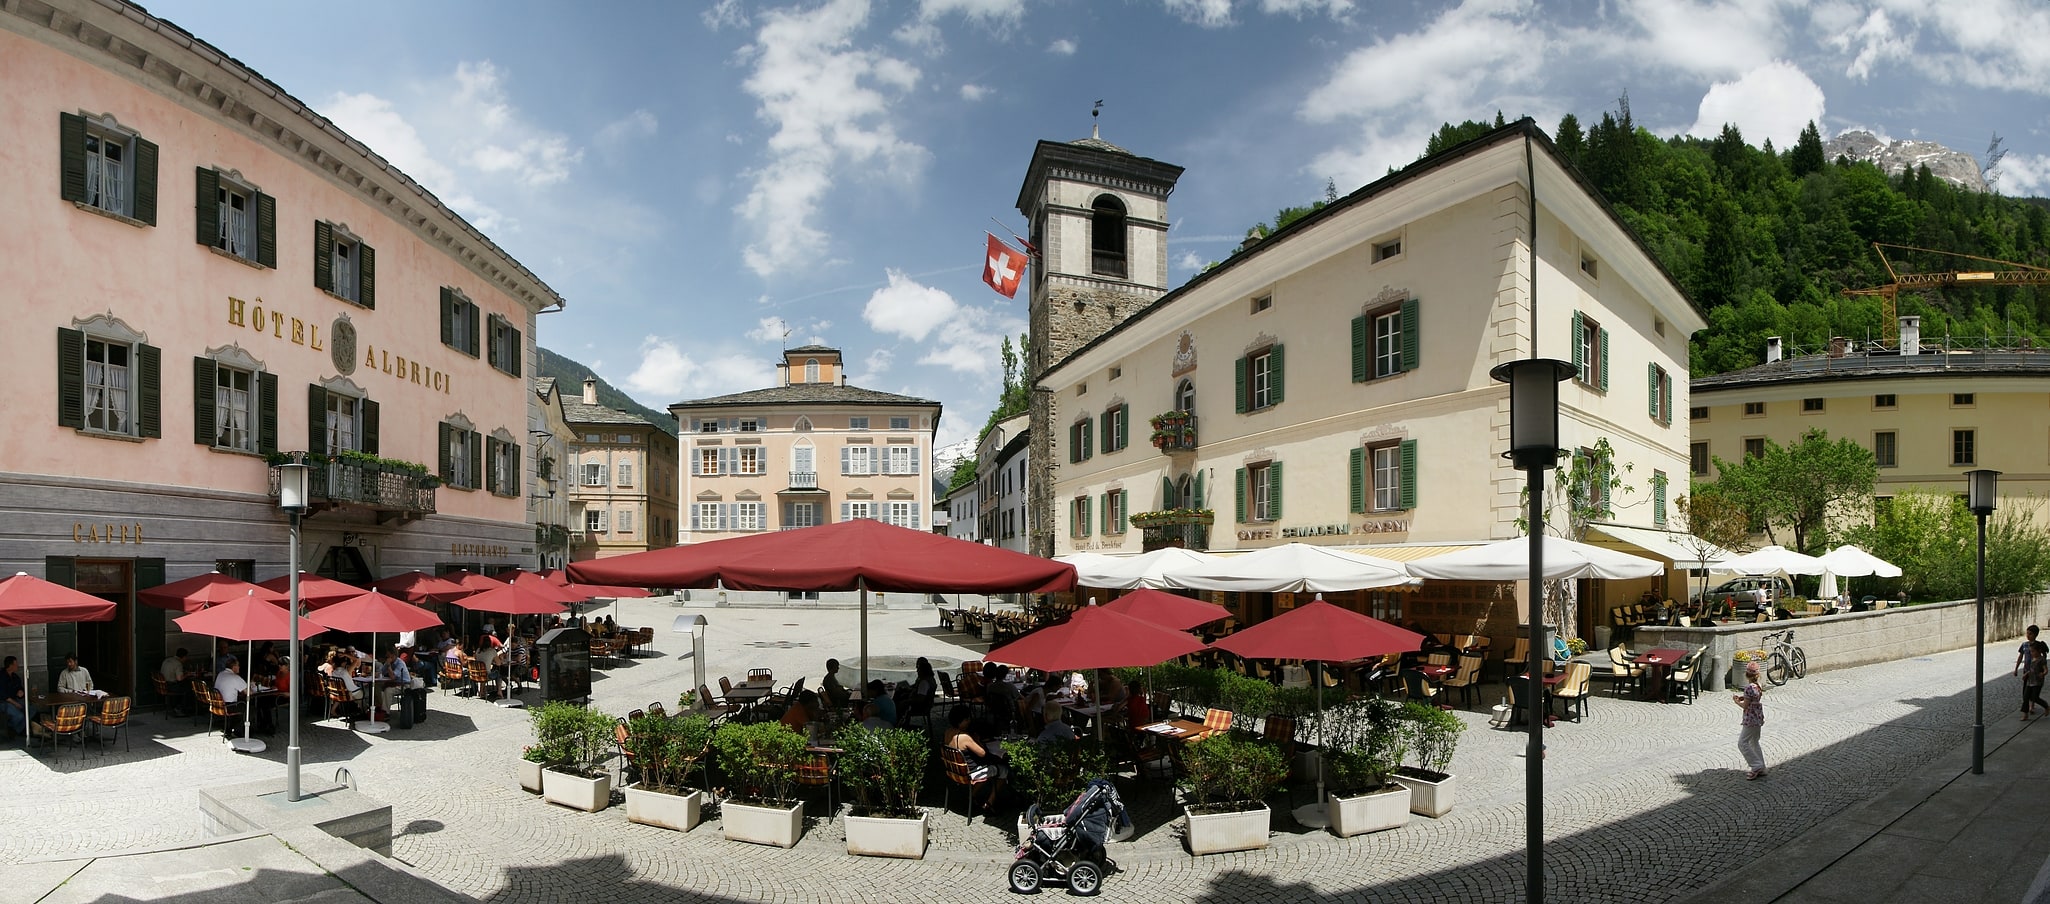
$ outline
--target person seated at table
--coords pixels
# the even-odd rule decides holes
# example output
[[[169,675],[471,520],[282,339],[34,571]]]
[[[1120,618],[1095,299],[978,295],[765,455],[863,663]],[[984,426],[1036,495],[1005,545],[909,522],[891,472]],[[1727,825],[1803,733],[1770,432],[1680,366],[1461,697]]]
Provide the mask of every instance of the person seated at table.
[[[894,701],[887,691],[884,682],[880,679],[872,679],[866,687],[865,699],[879,708],[879,714],[891,727],[898,724],[898,712]]]
[[[4,717],[5,723],[11,730],[12,734],[18,736],[27,732],[27,718],[28,706],[25,694],[25,685],[18,658],[8,655],[0,666],[0,717]]]
[[[1077,741],[1077,735],[1073,728],[1064,720],[1064,708],[1057,702],[1047,702],[1040,713],[1043,726],[1033,740],[1036,745],[1044,745],[1060,741]]]
[[[242,663],[230,655],[213,685],[221,696],[223,703],[231,707],[239,703],[249,706],[251,686],[242,674]],[[250,710],[250,715],[256,723],[255,730],[269,733],[268,714],[264,709]],[[224,736],[232,739],[236,734],[235,725],[224,725]]]
[[[851,693],[841,682],[838,675],[841,665],[837,658],[829,658],[826,662],[826,674],[819,689],[820,696],[835,714],[845,712],[851,700]]]
[[[169,698],[174,714],[185,715],[191,710],[184,703],[189,684],[190,671],[187,665],[188,651],[182,647],[176,649],[172,655],[166,657],[160,665],[158,674],[164,679]]]
[[[782,724],[803,735],[807,738],[808,743],[816,743],[822,724],[819,718],[820,701],[816,692],[808,689],[800,693],[786,710],[780,720]]]
[[[1098,688],[1094,699],[1099,705],[1108,706],[1114,706],[1125,701],[1128,693],[1124,685],[1114,672],[1106,670],[1101,684]]]
[[[874,731],[892,728],[893,724],[883,718],[878,702],[872,700],[864,703],[863,710],[863,718],[859,724],[862,728]]]
[[[390,684],[380,688],[381,703],[388,712],[396,708],[399,700],[411,686],[412,676],[409,668],[394,648],[387,648],[383,654],[383,660],[379,663],[375,677],[388,680]]]
[[[1057,698],[1059,692],[1064,685],[1064,677],[1056,673],[1046,675],[1043,681],[1029,683],[1029,690],[1024,695],[1021,701],[1021,708],[1034,722],[1027,727],[1036,732],[1044,727],[1044,723],[1040,720],[1048,704],[1059,705]]]
[[[1007,761],[993,744],[987,746],[970,732],[971,710],[967,705],[956,705],[949,710],[947,732],[941,741],[944,746],[962,753],[968,763],[973,779],[986,780],[992,789],[980,807],[976,807],[971,797],[971,809],[991,810],[1009,774]],[[992,730],[986,728],[983,737],[990,738]]]
[[[1009,667],[999,665],[984,668],[985,675],[993,668],[998,671],[983,694],[994,729],[998,734],[1006,733],[1021,716],[1022,697],[1016,685],[1005,679]]]
[[[64,658],[65,666],[57,677],[56,690],[60,693],[87,694],[93,690],[93,681],[90,672],[80,665],[76,652],[66,654]]]
[[[1135,680],[1131,685],[1125,704],[1127,715],[1127,724],[1135,729],[1154,721],[1156,717],[1151,710],[1144,681]]]
[[[936,673],[929,660],[922,656],[917,658],[915,666],[916,671],[912,686],[912,696],[914,701],[929,711],[931,703],[937,696],[939,688]]]

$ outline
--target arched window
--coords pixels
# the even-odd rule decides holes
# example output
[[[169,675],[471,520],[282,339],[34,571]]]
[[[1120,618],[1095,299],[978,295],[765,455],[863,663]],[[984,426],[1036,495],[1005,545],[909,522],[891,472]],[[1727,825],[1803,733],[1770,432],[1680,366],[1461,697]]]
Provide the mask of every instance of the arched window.
[[[794,426],[794,432],[807,433],[812,431],[813,426],[808,416],[800,416]]]
[[[1192,379],[1183,378],[1177,386],[1175,396],[1175,407],[1178,411],[1189,414],[1195,414],[1195,387]]]
[[[820,371],[819,361],[815,358],[811,358],[806,360],[805,369],[805,382],[810,383],[819,383]]]
[[[1093,274],[1122,279],[1127,277],[1126,252],[1126,206],[1113,195],[1106,194],[1098,197],[1092,204],[1091,245]]]

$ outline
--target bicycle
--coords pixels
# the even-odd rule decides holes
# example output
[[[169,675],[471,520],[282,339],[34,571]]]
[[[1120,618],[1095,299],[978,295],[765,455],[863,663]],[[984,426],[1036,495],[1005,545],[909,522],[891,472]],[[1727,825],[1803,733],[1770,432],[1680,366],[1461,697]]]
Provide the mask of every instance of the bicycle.
[[[1763,639],[1769,646],[1769,656],[1764,675],[1772,685],[1778,686],[1786,684],[1789,673],[1796,679],[1806,678],[1807,660],[1804,650],[1793,644],[1793,629],[1766,634]]]

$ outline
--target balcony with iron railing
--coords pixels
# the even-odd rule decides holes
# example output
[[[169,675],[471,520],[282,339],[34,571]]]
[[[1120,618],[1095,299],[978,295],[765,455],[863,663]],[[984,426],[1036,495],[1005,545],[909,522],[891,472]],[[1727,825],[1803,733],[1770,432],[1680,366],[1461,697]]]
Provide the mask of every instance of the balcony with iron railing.
[[[1164,454],[1193,451],[1197,448],[1197,417],[1191,413],[1177,410],[1154,416],[1150,421],[1153,431],[1150,438],[1151,443]]]
[[[314,512],[351,504],[376,511],[380,523],[394,520],[409,521],[436,512],[436,490],[441,479],[425,473],[424,468],[351,458],[317,459],[309,461],[308,488]],[[280,495],[279,472],[274,465],[269,471],[268,492],[273,498]]]
[[[1179,547],[1195,551],[1207,550],[1209,536],[1214,519],[1214,512],[1204,509],[1177,509],[1165,511],[1138,513],[1129,517],[1129,524],[1142,530],[1142,552],[1169,547]]]
[[[817,471],[790,471],[789,476],[789,489],[817,489]]]

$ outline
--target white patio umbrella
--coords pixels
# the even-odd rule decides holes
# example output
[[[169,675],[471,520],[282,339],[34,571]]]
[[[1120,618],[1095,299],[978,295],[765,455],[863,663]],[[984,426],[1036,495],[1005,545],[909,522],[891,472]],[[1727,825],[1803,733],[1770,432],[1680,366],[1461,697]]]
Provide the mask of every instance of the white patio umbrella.
[[[1525,537],[1493,543],[1406,563],[1409,573],[1419,578],[1451,580],[1508,581],[1526,580],[1530,578],[1529,538]],[[1666,567],[1662,562],[1562,538],[1546,536],[1543,544],[1541,569],[1544,580],[1559,580],[1585,578],[1626,579],[1651,577],[1663,573]]]
[[[1226,558],[1214,557],[1208,566],[1167,572],[1166,578],[1172,586],[1183,589],[1252,592],[1334,592],[1400,585],[1412,581],[1403,564],[1380,558],[1303,543],[1290,543]]]
[[[1838,593],[1836,578],[1872,575],[1883,577],[1897,577],[1903,572],[1900,568],[1854,546],[1844,545],[1818,558],[1825,566],[1819,588],[1819,595],[1826,598],[1835,598]]]
[[[1715,566],[1717,570],[1747,575],[1792,574],[1821,574],[1828,569],[1822,559],[1793,551],[1777,545],[1769,545],[1752,552],[1726,560]]]
[[[1084,563],[1071,562],[1072,557],[1061,559],[1076,565],[1078,584],[1107,589],[1169,589],[1175,586],[1173,576],[1188,572],[1197,572],[1218,567],[1226,558],[1177,547],[1168,547],[1133,556],[1100,556],[1101,561],[1090,563],[1086,572]]]
[[[1107,588],[1106,584],[1099,582],[1108,579],[1103,573],[1109,566],[1120,558],[1096,553],[1082,552],[1057,557],[1053,560],[1071,565],[1077,569],[1077,584],[1088,587]]]

